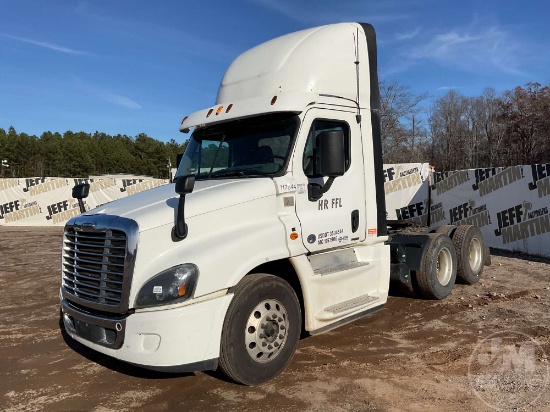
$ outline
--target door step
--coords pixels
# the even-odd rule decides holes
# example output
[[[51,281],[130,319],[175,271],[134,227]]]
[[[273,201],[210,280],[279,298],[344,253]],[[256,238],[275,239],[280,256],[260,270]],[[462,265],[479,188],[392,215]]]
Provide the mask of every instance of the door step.
[[[368,265],[368,262],[363,262],[353,261],[355,262],[350,262],[333,266],[326,267],[313,271],[317,275],[327,275],[338,272],[342,272],[348,270]]]
[[[322,276],[353,269],[368,265],[370,263],[358,261],[354,249],[350,248],[341,250],[326,252],[313,255],[308,257],[309,260],[315,275],[320,275]]]
[[[324,312],[328,312],[334,314],[332,315],[336,315],[364,306],[369,305],[379,300],[379,297],[370,295],[364,295],[356,298],[327,307],[324,310]]]

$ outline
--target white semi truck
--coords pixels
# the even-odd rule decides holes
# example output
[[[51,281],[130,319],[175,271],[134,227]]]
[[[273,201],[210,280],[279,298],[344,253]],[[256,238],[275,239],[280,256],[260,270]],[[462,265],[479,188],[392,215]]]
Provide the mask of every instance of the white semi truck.
[[[193,133],[178,168],[175,183],[147,191],[96,208],[70,220],[65,227],[62,254],[61,310],[65,329],[72,338],[97,351],[117,359],[154,370],[178,372],[221,369],[229,378],[247,385],[259,384],[279,374],[292,358],[302,333],[320,334],[380,309],[386,303],[391,280],[409,285],[423,297],[442,300],[450,293],[457,278],[469,284],[478,281],[488,254],[479,229],[471,226],[444,226],[436,234],[386,219],[380,128],[375,29],[370,24],[346,23],[324,26],[285,35],[248,50],[233,61],[223,77],[214,106],[184,117],[179,130]],[[84,198],[89,187],[80,184],[73,191],[74,197]]]

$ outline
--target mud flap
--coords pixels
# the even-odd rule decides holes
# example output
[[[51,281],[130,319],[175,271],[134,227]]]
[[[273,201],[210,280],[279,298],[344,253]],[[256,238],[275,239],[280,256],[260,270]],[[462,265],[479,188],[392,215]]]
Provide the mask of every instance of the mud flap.
[[[488,246],[484,246],[484,265],[486,266],[490,266],[491,264],[491,258],[490,249]]]

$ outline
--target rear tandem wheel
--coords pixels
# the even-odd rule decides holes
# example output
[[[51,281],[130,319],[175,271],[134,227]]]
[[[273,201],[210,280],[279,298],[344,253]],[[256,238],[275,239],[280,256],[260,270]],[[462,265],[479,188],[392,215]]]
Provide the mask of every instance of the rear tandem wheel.
[[[428,235],[430,239],[427,245],[423,257],[420,270],[416,272],[416,282],[418,286],[418,292],[424,297],[428,299],[444,299],[450,294],[455,283],[457,274],[457,255],[452,241],[447,235],[439,233],[432,233]]]

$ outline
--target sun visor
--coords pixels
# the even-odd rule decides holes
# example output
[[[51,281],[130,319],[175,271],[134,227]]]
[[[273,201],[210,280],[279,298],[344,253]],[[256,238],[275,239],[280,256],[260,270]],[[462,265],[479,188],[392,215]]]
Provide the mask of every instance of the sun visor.
[[[292,112],[298,114],[307,108],[307,106],[319,100],[319,95],[315,93],[288,93],[286,94],[254,97],[218,105],[193,113],[183,119],[179,129],[182,133],[188,133],[192,127],[201,127],[209,124],[213,124],[239,118],[244,118],[256,115],[279,112]]]

